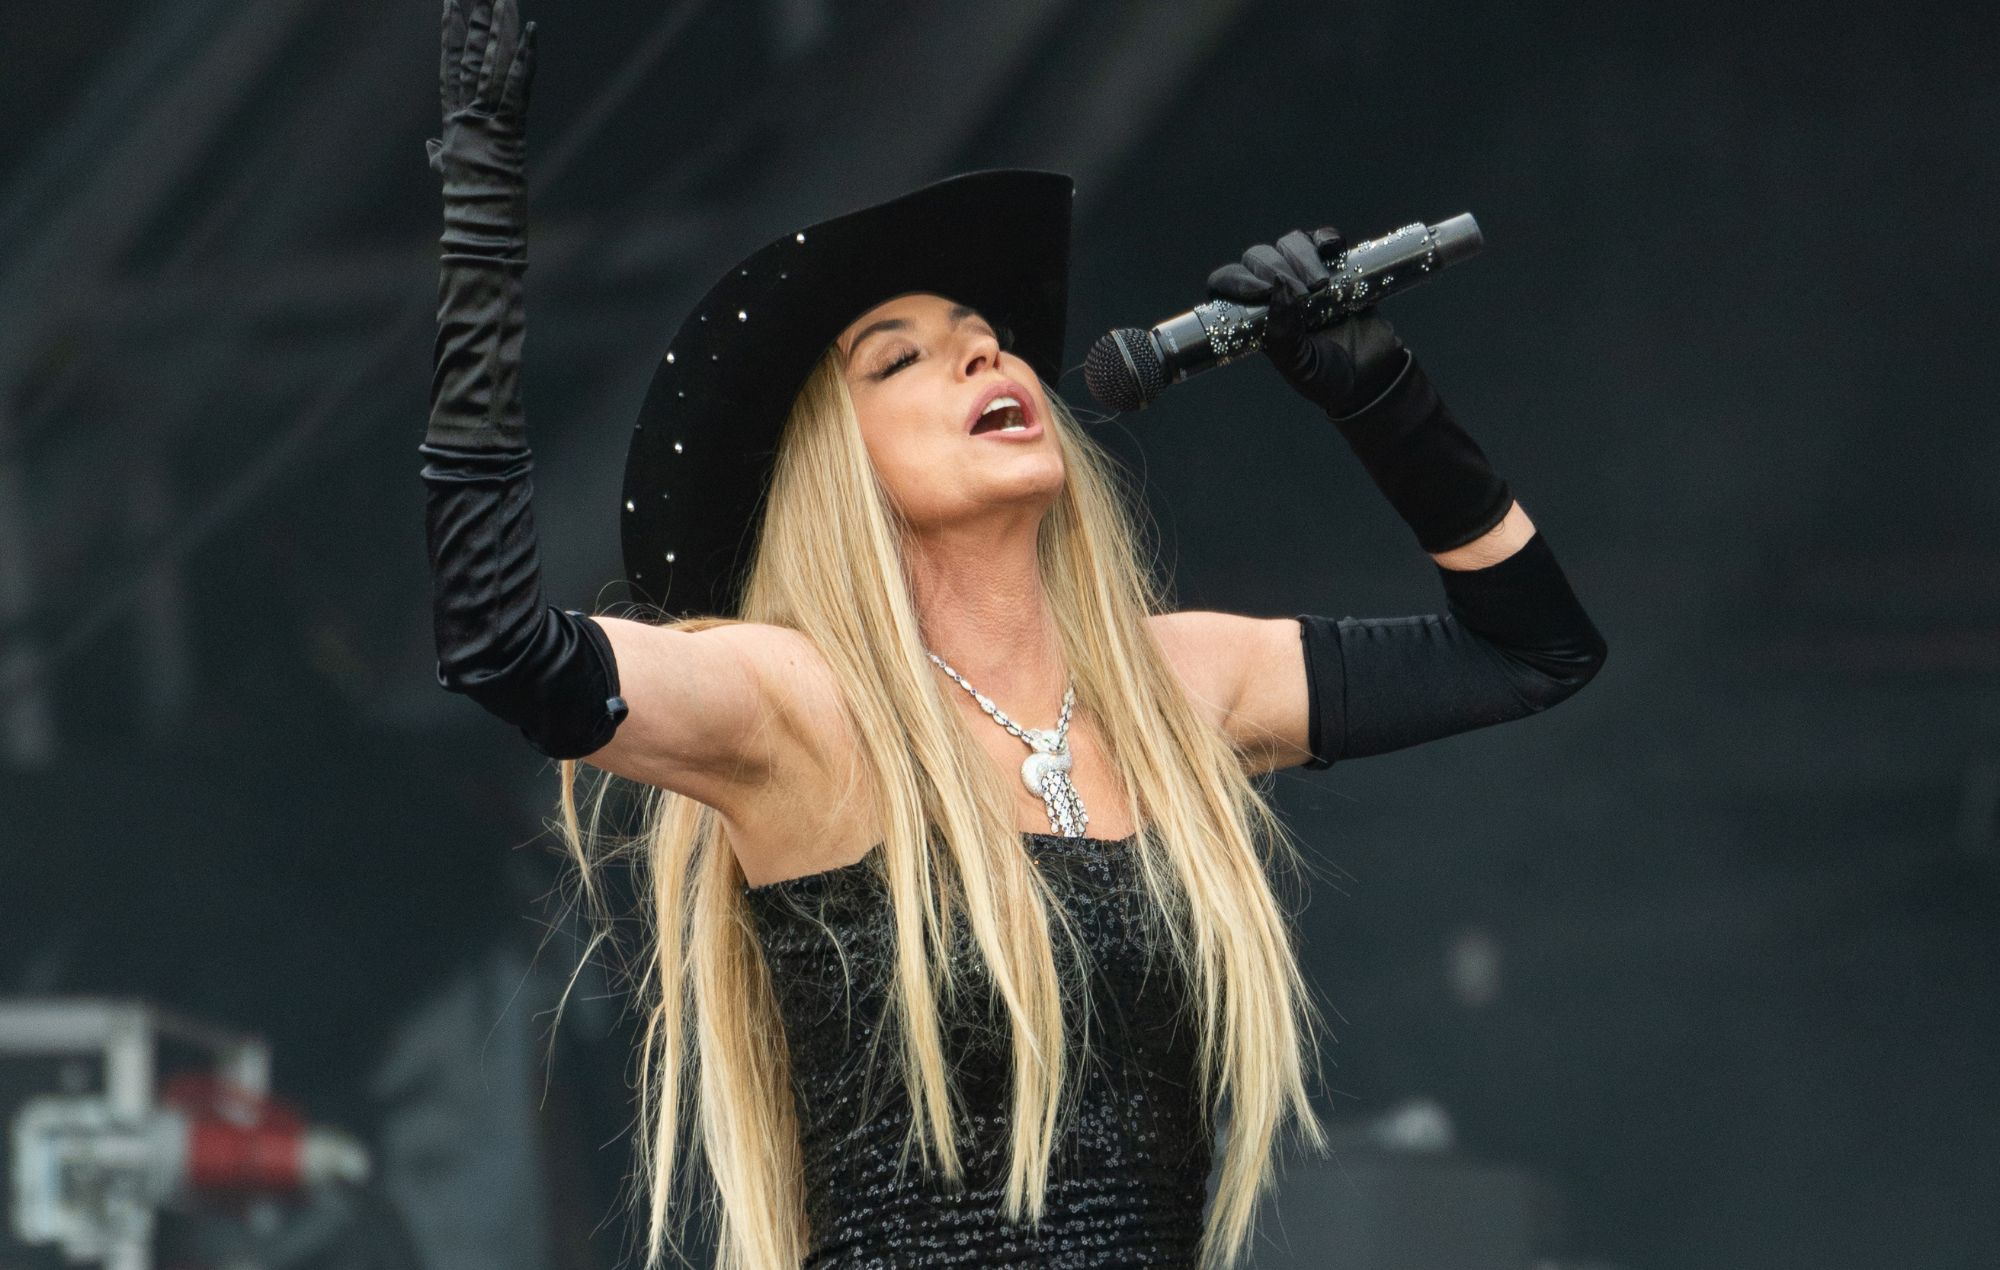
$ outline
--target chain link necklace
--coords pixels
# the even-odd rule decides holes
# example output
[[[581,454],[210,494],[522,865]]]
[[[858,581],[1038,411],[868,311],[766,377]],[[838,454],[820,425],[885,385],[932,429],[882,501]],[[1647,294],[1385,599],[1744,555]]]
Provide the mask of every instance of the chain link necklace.
[[[1089,817],[1068,776],[1074,760],[1066,742],[1074,695],[1073,680],[1066,689],[1058,726],[1050,730],[1023,729],[1007,717],[990,699],[978,692],[937,654],[926,650],[931,660],[971,695],[982,710],[1003,728],[1029,745],[1033,752],[1022,762],[1021,775],[1028,790],[1042,798],[1054,833],[1065,836],[1083,836]]]

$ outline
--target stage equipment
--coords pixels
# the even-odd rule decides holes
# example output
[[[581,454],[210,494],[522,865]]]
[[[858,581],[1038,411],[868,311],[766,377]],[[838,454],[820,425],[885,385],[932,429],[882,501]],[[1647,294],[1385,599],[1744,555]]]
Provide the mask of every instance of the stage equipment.
[[[0,1268],[26,1270],[92,1264],[111,1270],[152,1270],[158,1216],[167,1209],[276,1228],[286,1216],[272,1201],[302,1199],[323,1183],[365,1183],[371,1170],[368,1153],[348,1134],[307,1125],[298,1111],[269,1096],[270,1052],[260,1039],[172,1015],[141,1002],[97,999],[0,999],[0,1121],[7,1129],[0,1165],[10,1218],[0,1232]],[[236,1254],[227,1258],[232,1270],[267,1270],[281,1262]]]

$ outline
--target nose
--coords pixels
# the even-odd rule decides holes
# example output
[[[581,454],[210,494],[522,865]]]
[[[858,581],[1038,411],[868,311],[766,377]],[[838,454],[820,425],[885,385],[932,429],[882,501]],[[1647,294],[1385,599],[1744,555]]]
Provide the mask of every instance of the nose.
[[[967,323],[965,329],[968,348],[964,355],[963,367],[966,377],[971,378],[985,369],[999,369],[1001,362],[1001,346],[996,335],[982,327]]]

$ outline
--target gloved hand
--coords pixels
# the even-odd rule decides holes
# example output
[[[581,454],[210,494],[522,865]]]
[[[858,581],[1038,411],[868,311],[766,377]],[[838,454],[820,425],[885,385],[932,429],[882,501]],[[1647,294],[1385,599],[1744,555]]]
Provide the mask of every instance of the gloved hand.
[[[441,137],[425,142],[431,167],[443,177],[445,232],[441,239],[446,252],[511,261],[525,259],[525,148],[526,110],[533,79],[536,29],[532,21],[521,31],[516,0],[444,0],[440,49]]]
[[[1209,276],[1210,295],[1239,303],[1271,306],[1262,345],[1274,366],[1294,389],[1326,411],[1370,476],[1428,553],[1440,554],[1482,537],[1503,519],[1514,502],[1506,482],[1495,473],[1478,445],[1460,428],[1437,395],[1418,361],[1371,306],[1313,331],[1304,328],[1305,301],[1332,281],[1325,261],[1346,249],[1338,229],[1324,226],[1311,234],[1292,230],[1273,244],[1252,246],[1239,264],[1221,266]]]
[[[445,0],[442,19],[440,81],[443,135],[426,143],[432,168],[442,176],[444,228],[441,238],[439,301],[428,441],[466,449],[516,448],[527,445],[519,381],[525,326],[521,276],[527,267],[525,233],[525,113],[534,65],[534,25],[520,32],[516,0]]]
[[[1291,387],[1333,417],[1346,414],[1370,401],[1392,382],[1409,355],[1389,324],[1372,305],[1317,330],[1306,330],[1304,308],[1308,296],[1331,284],[1328,263],[1347,249],[1340,230],[1326,225],[1309,234],[1298,229],[1281,236],[1274,245],[1258,244],[1245,251],[1241,263],[1226,264],[1212,271],[1208,279],[1209,296],[1247,305],[1269,305],[1262,346],[1269,360]]]

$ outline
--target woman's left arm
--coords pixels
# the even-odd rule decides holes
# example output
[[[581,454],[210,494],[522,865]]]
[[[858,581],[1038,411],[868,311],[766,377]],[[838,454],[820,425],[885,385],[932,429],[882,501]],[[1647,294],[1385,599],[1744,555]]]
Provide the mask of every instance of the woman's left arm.
[[[1341,758],[1379,753],[1538,712],[1580,690],[1604,663],[1607,645],[1573,593],[1551,549],[1478,447],[1456,422],[1416,359],[1372,306],[1329,326],[1308,330],[1303,324],[1304,300],[1330,280],[1325,258],[1345,248],[1338,230],[1328,227],[1309,235],[1297,230],[1210,274],[1211,295],[1270,307],[1263,348],[1288,384],[1322,408],[1432,560],[1447,599],[1448,613],[1362,620],[1302,614],[1295,619],[1304,656],[1304,692],[1299,691],[1297,653],[1259,652],[1238,678],[1239,724],[1250,734],[1284,736],[1304,696],[1310,769],[1321,770]],[[1251,640],[1246,647],[1272,650],[1277,642]]]

